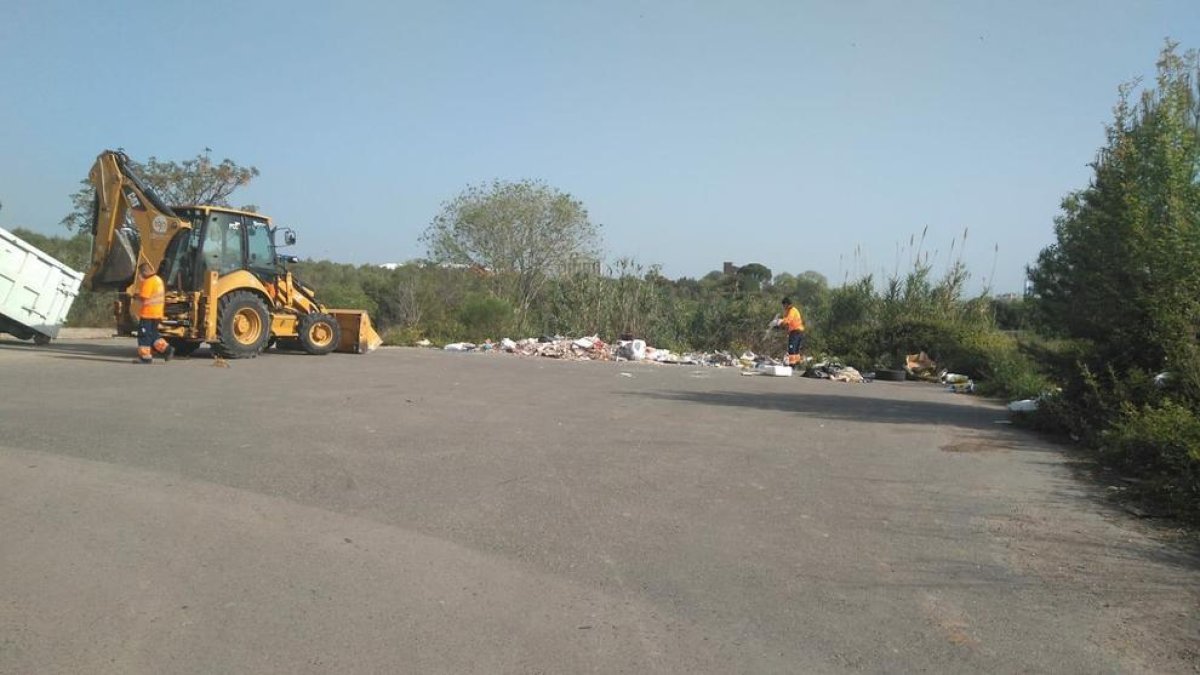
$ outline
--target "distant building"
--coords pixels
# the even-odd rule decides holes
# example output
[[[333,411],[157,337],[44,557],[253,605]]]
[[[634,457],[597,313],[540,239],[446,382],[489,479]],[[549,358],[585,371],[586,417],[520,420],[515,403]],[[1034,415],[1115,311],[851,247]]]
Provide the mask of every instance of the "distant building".
[[[561,265],[559,272],[560,276],[574,276],[579,274],[597,276],[601,275],[601,263],[599,259],[588,256],[573,256]]]
[[[733,276],[737,274],[740,268],[732,262],[727,261],[723,263],[723,274],[726,276]]]
[[[387,270],[395,270],[399,268],[402,264],[392,262],[394,263],[387,263],[379,264],[378,267]]]

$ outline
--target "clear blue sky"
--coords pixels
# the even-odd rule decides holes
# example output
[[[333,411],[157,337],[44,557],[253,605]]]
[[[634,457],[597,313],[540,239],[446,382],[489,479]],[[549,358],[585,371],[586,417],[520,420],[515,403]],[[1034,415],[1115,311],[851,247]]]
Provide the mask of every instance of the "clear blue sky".
[[[892,271],[898,246],[929,225],[928,246],[944,265],[952,240],[969,227],[965,258],[977,282],[995,267],[996,292],[1020,290],[1025,266],[1050,239],[1060,197],[1085,184],[1120,82],[1151,73],[1165,36],[1200,48],[1200,1],[723,2],[283,2],[231,1],[115,3],[7,0],[0,23],[0,225],[56,232],[78,182],[101,149],[120,146],[136,158],[184,159],[202,150],[260,168],[262,177],[236,197],[300,231],[299,254],[357,263],[401,261],[424,253],[417,238],[442,204],[471,182],[537,177],[580,198],[603,229],[608,253],[663,265],[668,276],[700,276],[728,261],[764,263],[776,272],[818,270],[837,283],[848,273]]]

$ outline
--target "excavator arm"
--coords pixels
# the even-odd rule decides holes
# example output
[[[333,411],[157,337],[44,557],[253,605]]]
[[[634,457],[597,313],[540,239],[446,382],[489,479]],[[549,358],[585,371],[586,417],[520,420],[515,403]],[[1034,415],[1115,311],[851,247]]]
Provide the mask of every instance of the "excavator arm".
[[[139,262],[149,262],[156,270],[162,261],[168,244],[181,229],[190,229],[190,223],[178,217],[130,168],[131,161],[123,152],[107,150],[99,155],[89,174],[89,179],[94,189],[92,224],[93,243],[91,260],[83,284],[91,290],[110,289],[126,290],[133,283]]]

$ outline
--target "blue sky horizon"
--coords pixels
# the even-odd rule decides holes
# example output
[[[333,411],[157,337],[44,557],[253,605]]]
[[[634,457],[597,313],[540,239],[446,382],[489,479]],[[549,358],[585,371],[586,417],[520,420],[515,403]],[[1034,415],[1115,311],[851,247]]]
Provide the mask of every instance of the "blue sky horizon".
[[[924,247],[939,272],[958,254],[972,271],[973,287],[1020,293],[1024,269],[1051,240],[1061,197],[1086,185],[1121,83],[1151,76],[1167,37],[1185,49],[1200,48],[1200,2],[1173,0],[1150,2],[681,2],[342,3],[305,5],[270,1],[183,3],[14,0],[0,25],[0,153],[0,225],[60,235],[70,196],[100,150],[120,146],[136,158],[185,159],[205,150],[260,169],[263,174],[232,201],[252,204],[300,234],[299,255],[353,263],[398,262],[425,255],[418,237],[444,204],[469,184],[535,178],[579,198],[602,229],[607,255],[662,265],[666,275],[699,277],[727,262],[760,262],[777,273],[816,270],[836,284],[868,272],[883,277],[911,261],[910,239],[927,229]]]

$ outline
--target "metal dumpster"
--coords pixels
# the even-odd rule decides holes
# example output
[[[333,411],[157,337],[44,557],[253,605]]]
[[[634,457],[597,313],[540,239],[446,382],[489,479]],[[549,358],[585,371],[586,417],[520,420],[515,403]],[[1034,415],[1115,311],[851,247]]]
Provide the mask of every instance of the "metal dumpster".
[[[83,275],[0,227],[0,332],[8,333],[20,339],[32,339],[39,344],[46,344],[57,335],[79,290]]]

